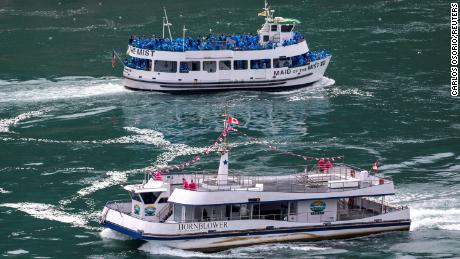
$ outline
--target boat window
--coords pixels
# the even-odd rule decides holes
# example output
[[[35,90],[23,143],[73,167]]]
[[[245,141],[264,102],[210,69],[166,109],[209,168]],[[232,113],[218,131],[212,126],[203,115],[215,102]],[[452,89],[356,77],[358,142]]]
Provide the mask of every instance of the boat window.
[[[126,67],[127,66],[134,69],[149,71],[151,70],[151,66],[152,62],[150,59],[145,59],[132,57],[128,60],[129,59],[125,60]]]
[[[293,28],[293,25],[282,25],[281,28],[281,32],[291,32]]]
[[[231,70],[231,61],[229,60],[222,60],[224,61],[219,61],[219,70]]]
[[[297,201],[290,201],[289,204],[289,213],[290,215],[298,213],[297,212]]]
[[[135,200],[139,202],[142,202],[138,194],[137,194],[133,192],[129,192],[130,195],[132,200]]]
[[[174,217],[174,221],[178,222],[182,222],[182,209],[183,205],[179,205],[175,204],[173,210]]]
[[[271,30],[272,32],[276,32],[277,31],[278,25],[271,25]]]
[[[258,60],[251,60],[250,65],[251,69],[264,69],[271,68],[271,60],[269,59],[262,59]]]
[[[187,62],[180,62],[179,71],[181,73],[187,73],[190,71],[200,71],[200,61],[191,61]]]
[[[240,219],[240,208],[241,208],[240,204],[233,204],[231,210],[231,220],[235,220]]]
[[[268,35],[264,35],[263,38],[264,43],[265,42],[269,41],[269,36]]]
[[[203,61],[203,70],[208,72],[211,73],[216,72],[216,61]]]
[[[148,192],[144,193],[140,193],[142,199],[144,203],[145,204],[151,204],[155,203],[156,199],[157,199],[161,192]]]
[[[175,61],[156,60],[155,60],[154,63],[154,71],[157,72],[161,72],[176,73],[177,71],[177,62]]]
[[[163,197],[159,199],[158,203],[167,203],[168,202],[168,198],[167,197]]]
[[[295,56],[291,57],[291,63],[289,67],[297,67],[306,65],[307,61],[306,60],[305,55],[297,55],[299,56]]]
[[[275,220],[287,220],[288,206],[288,202],[273,202],[269,203],[261,203],[260,206],[260,219]]]
[[[234,70],[244,70],[248,68],[248,61],[246,60],[234,60]]]
[[[291,58],[281,58],[277,59],[273,59],[273,67],[276,68],[289,67],[291,62],[290,59]]]

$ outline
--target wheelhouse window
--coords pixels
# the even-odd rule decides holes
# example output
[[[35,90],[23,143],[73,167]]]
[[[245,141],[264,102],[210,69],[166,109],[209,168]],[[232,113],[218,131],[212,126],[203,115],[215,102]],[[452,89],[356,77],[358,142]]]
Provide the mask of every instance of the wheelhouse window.
[[[187,73],[190,71],[200,71],[200,67],[201,67],[200,61],[191,61],[187,62],[180,62],[179,71],[181,73]]]
[[[168,202],[168,198],[167,197],[163,197],[159,199],[158,203],[167,203]]]
[[[152,62],[150,59],[145,59],[132,57],[128,60],[125,60],[127,66],[134,69],[149,71],[151,70],[151,66]]]
[[[234,60],[234,70],[243,70],[248,69],[248,61],[246,60]]]
[[[224,61],[219,61],[219,70],[231,70],[231,61],[229,60],[222,60]]]
[[[273,67],[276,68],[289,67],[290,65],[290,58],[288,57],[281,57],[277,59],[273,59]]]
[[[140,193],[142,199],[145,205],[146,204],[154,204],[160,194],[160,192],[148,192],[144,193]]]
[[[250,65],[252,70],[253,69],[264,69],[271,68],[271,60],[269,59],[261,59],[259,60],[251,60]]]
[[[139,202],[143,202],[142,201],[137,193],[133,192],[129,192],[131,199]]]
[[[278,25],[271,25],[271,30],[272,32],[276,32],[277,31]]]
[[[156,60],[155,60],[154,63],[154,71],[157,72],[177,73],[177,62],[175,61]]]
[[[209,72],[209,73],[213,73],[217,71],[216,70],[217,64],[216,66],[216,61],[203,61],[203,70]]]
[[[281,32],[291,32],[293,28],[293,25],[282,25],[281,28]]]

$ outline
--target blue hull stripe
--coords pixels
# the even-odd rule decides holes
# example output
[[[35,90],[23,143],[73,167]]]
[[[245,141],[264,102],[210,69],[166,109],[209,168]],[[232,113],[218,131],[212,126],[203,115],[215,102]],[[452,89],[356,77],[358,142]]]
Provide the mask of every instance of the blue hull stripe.
[[[226,237],[245,236],[253,236],[275,234],[277,234],[307,232],[314,232],[336,230],[366,229],[385,227],[405,227],[409,228],[411,221],[403,221],[388,223],[378,223],[354,225],[338,226],[330,226],[312,227],[308,228],[302,227],[277,229],[273,230],[252,230],[245,232],[226,232],[207,234],[200,233],[200,234],[185,235],[157,236],[144,235],[141,233],[118,225],[108,221],[102,223],[103,226],[129,236],[134,239],[151,240],[182,240],[193,239],[216,238]]]

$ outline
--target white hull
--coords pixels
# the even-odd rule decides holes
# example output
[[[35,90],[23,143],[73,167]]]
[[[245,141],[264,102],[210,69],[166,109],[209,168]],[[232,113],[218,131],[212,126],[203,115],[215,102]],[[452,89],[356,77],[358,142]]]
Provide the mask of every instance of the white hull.
[[[203,222],[194,224],[203,224],[197,229],[190,227],[195,223],[178,223],[172,222],[158,223],[142,220],[106,207],[103,213],[105,219],[102,224],[107,227],[136,239],[156,242],[179,249],[209,252],[218,251],[234,247],[267,243],[301,241],[352,237],[384,232],[409,230],[410,224],[410,210],[406,209],[385,213],[377,216],[353,220],[332,222],[308,223],[266,220],[242,220],[219,222]],[[183,227],[188,224],[189,230]]]
[[[260,69],[230,70],[218,70],[212,73],[205,71],[192,71],[189,73],[169,73],[139,70],[125,66],[123,71],[124,83],[125,87],[135,90],[139,90],[169,92],[201,92],[231,90],[255,90],[278,91],[306,86],[320,80],[323,76],[330,62],[331,55],[309,63],[303,66]],[[232,59],[251,59],[251,56],[275,58],[281,56],[291,56],[304,53],[308,50],[307,43],[303,42],[298,44],[272,50],[229,52],[233,55]],[[194,52],[176,53],[158,51],[154,53],[155,59],[167,59],[180,61],[183,60],[200,60],[199,55],[205,55],[200,52]],[[215,55],[214,60],[229,59],[225,51],[208,51],[207,55]],[[189,55],[195,55],[194,59]],[[130,52],[132,56],[136,56]]]

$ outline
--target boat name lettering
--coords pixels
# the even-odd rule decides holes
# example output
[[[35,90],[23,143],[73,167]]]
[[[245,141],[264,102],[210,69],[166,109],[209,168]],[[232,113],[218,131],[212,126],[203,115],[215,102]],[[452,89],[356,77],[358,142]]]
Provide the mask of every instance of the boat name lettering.
[[[131,54],[141,56],[150,57],[148,56],[153,56],[154,52],[154,51],[146,49],[142,49],[131,46],[129,46],[128,52]]]
[[[202,230],[206,230],[220,228],[220,229],[224,228],[228,228],[228,222],[198,222],[194,223],[179,223],[178,227],[179,231],[189,231]]]
[[[309,70],[315,69],[321,66],[323,66],[325,65],[325,61],[323,61],[320,63],[318,62],[304,67],[296,68],[293,69],[289,68],[281,70],[275,70],[274,72],[274,76],[287,75],[293,73],[293,74],[305,72]]]

